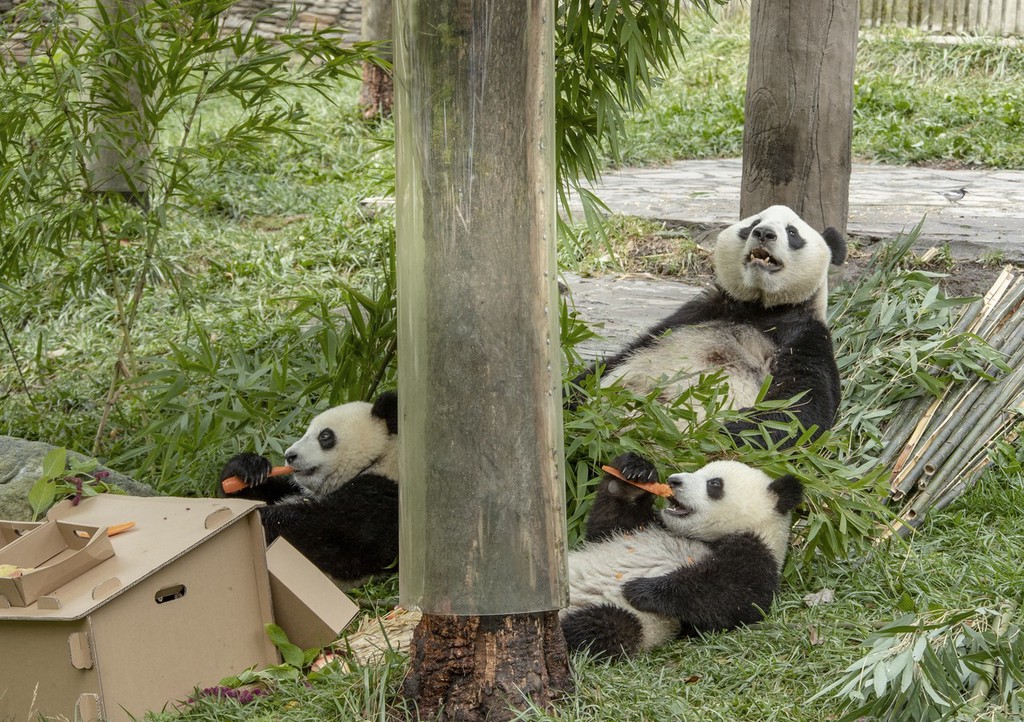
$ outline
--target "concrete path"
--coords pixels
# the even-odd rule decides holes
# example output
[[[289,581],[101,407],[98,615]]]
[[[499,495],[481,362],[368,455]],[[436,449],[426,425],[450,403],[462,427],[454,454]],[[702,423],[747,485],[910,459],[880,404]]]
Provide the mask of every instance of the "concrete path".
[[[1024,171],[954,170],[857,164],[851,173],[849,234],[856,239],[888,239],[914,228],[924,217],[925,221],[918,247],[949,246],[953,257],[978,258],[999,254],[1007,262],[1024,263]],[[718,229],[738,219],[741,172],[740,159],[677,162],[666,166],[626,169],[606,174],[594,190],[613,212],[650,218],[681,225]],[[584,345],[582,351],[587,357],[602,356],[614,351],[699,291],[686,283],[646,277],[611,275],[584,279],[570,274],[565,278],[577,310],[604,337]],[[949,203],[940,192],[965,186],[968,195],[957,205]]]
[[[851,173],[849,234],[871,238],[890,238],[903,231],[909,231],[925,217],[921,241],[924,246],[949,244],[955,257],[976,257],[1000,252],[1008,262],[1024,262],[1024,171],[939,169],[856,164]],[[607,173],[593,190],[614,212],[657,219],[685,225],[718,226],[738,220],[742,161],[738,159],[681,161],[665,166],[629,169]],[[968,193],[958,205],[950,204],[940,192],[966,186]]]

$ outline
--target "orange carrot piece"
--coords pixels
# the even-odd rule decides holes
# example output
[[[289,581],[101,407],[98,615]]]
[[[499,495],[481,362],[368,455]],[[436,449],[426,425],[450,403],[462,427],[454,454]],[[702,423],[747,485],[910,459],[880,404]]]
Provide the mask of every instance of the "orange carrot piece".
[[[108,536],[113,536],[127,531],[135,527],[136,522],[132,521],[108,526],[107,531]]]
[[[233,476],[225,479],[220,483],[225,494],[234,494],[248,487],[238,476]],[[293,473],[294,469],[289,466],[278,466],[271,469],[267,477],[272,477],[281,476]]]
[[[620,471],[610,466],[605,465],[601,467],[603,471],[622,481],[626,482],[652,494],[663,497],[669,497],[673,495],[671,488],[666,484],[655,482],[643,482],[631,480],[622,475]]]

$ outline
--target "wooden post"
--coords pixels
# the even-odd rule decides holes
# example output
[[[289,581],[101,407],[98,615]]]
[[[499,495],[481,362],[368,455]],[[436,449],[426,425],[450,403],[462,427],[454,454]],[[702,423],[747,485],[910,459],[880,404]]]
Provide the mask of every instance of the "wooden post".
[[[854,67],[858,29],[858,0],[751,0],[751,36],[745,116],[740,218],[749,216],[773,204],[787,204],[818,229],[831,226],[845,232],[849,207]]]
[[[370,120],[391,117],[393,104],[393,80],[390,72],[377,64],[364,60],[362,70],[362,83],[359,103],[363,110],[363,119]],[[365,41],[374,41],[380,43],[378,53],[383,60],[393,61],[392,45],[393,29],[393,7],[392,0],[362,0],[361,9],[361,38]]]
[[[136,43],[144,42],[135,31],[138,25],[141,0],[89,0],[86,11],[95,33],[94,42],[102,43],[112,51],[108,55],[109,76],[92,79],[91,92],[97,101],[98,116],[93,123],[93,154],[87,158],[90,190],[97,193],[117,193],[129,201],[147,207],[152,171],[150,161],[157,130],[146,120],[143,104],[143,96],[137,78],[137,68],[133,67],[131,57],[139,54]],[[124,79],[120,83],[113,79]]]
[[[553,0],[504,0],[488,4],[461,0],[398,0],[396,18],[396,105],[401,505],[400,595],[403,606],[421,608],[425,615],[415,633],[404,691],[424,718],[507,720],[529,703],[548,706],[570,687],[568,659],[556,613],[566,603],[566,541],[555,254],[554,29]]]

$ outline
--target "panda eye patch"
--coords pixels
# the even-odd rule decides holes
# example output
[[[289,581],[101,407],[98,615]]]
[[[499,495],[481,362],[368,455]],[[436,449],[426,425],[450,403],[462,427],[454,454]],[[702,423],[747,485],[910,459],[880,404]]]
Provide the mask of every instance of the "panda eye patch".
[[[724,484],[722,478],[719,477],[715,477],[707,480],[706,485],[708,497],[714,500],[718,500],[724,497]]]
[[[336,437],[334,433],[331,429],[323,429],[318,436],[318,442],[322,450],[328,450],[334,447],[336,443]]]
[[[806,245],[806,240],[800,234],[794,225],[788,225],[786,228],[789,246],[794,249],[800,249]]]

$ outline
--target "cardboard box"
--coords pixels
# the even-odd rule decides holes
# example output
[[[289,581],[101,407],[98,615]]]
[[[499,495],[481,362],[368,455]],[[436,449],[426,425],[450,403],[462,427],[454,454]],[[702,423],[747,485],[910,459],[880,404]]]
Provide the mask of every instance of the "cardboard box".
[[[3,549],[7,544],[11,543],[19,538],[29,531],[42,525],[44,522],[16,521],[10,521],[0,520],[0,549]]]
[[[65,502],[51,510],[49,519],[96,528],[134,520],[135,528],[108,539],[115,554],[53,590],[28,606],[0,609],[0,719],[24,722],[42,715],[81,720],[129,720],[188,698],[194,689],[216,685],[220,679],[252,667],[262,668],[280,662],[277,651],[267,636],[263,625],[274,620],[263,530],[257,513],[258,503],[237,499],[186,499],[166,497],[134,497],[106,494],[85,499],[75,508]],[[275,546],[275,556],[280,553],[295,568],[281,571],[283,609],[282,616],[312,614],[321,625],[339,625],[341,619],[316,617],[321,604],[353,604],[332,584],[328,590],[319,583],[327,579],[288,545]],[[298,629],[285,629],[291,639],[308,634],[322,640],[325,626],[310,625],[308,616]],[[40,531],[36,528],[11,544],[27,541]],[[326,599],[308,599],[311,585]]]
[[[29,569],[16,578],[0,577],[0,608],[23,607],[35,602],[48,593],[75,578],[114,554],[106,528],[63,521],[48,521],[6,545],[0,551],[0,564]],[[44,598],[39,605],[44,606],[49,602]]]

